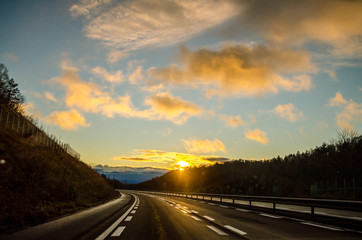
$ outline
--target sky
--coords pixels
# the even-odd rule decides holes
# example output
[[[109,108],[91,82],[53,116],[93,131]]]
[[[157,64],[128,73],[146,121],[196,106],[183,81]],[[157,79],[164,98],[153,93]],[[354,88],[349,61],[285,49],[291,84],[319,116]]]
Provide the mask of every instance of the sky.
[[[293,1],[285,0],[182,0],[77,0],[42,0],[22,1],[4,0],[1,9],[0,61],[8,68],[10,77],[14,78],[26,99],[25,111],[38,119],[45,129],[79,152],[83,161],[93,166],[105,166],[116,169],[175,169],[202,164],[209,164],[237,159],[261,160],[309,150],[336,137],[339,130],[348,129],[362,133],[362,1],[318,0]]]

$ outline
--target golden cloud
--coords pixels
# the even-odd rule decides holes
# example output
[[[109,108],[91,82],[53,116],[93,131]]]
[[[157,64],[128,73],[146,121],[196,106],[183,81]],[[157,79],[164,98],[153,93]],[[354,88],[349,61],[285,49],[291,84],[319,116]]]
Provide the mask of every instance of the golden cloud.
[[[145,100],[145,104],[150,106],[151,108],[144,112],[145,118],[152,119],[166,119],[171,121],[177,124],[182,124],[186,122],[190,117],[195,116],[201,114],[203,110],[197,106],[180,98],[171,96],[169,93],[164,92],[162,93],[154,94]]]
[[[233,128],[235,128],[239,126],[240,125],[246,126],[244,125],[248,124],[242,119],[240,115],[236,116],[230,116],[224,115],[220,115],[220,119],[223,121],[229,126]]]
[[[49,116],[45,117],[45,121],[50,124],[59,126],[63,129],[68,130],[75,130],[79,128],[77,127],[88,127],[91,125],[90,124],[86,122],[85,118],[76,110],[72,109],[68,111],[56,111],[50,114]]]
[[[184,146],[187,152],[190,153],[210,153],[221,152],[225,152],[225,146],[223,142],[218,139],[215,138],[211,141],[207,139],[203,140],[199,139],[183,140]]]
[[[183,124],[191,117],[200,115],[204,110],[195,105],[178,97],[174,97],[169,93],[165,92],[152,95],[145,99],[145,105],[150,107],[148,109],[142,110],[137,109],[133,104],[130,96],[112,96],[106,91],[100,88],[97,84],[90,82],[84,82],[78,74],[77,69],[70,67],[65,64],[63,67],[63,74],[59,78],[55,78],[56,82],[61,84],[65,88],[66,92],[65,102],[68,107],[79,109],[86,112],[99,113],[111,118],[117,115],[124,117],[132,117],[141,118],[149,120],[160,120],[165,119],[173,122],[176,124]]]
[[[243,45],[229,45],[220,50],[213,50],[203,49],[193,52],[184,47],[181,50],[182,67],[172,65],[165,69],[150,68],[147,72],[151,84],[157,82],[182,85],[194,88],[202,86],[209,97],[213,95],[226,96],[234,95],[241,96],[250,96],[261,95],[267,93],[276,93],[281,89],[288,91],[298,92],[304,90],[309,90],[311,87],[311,81],[308,75],[299,73],[313,70],[308,54],[303,51],[287,50],[283,50],[262,45],[251,46]],[[281,74],[287,74],[292,76],[289,78],[284,78]]]
[[[362,122],[362,103],[358,103],[354,102],[351,98],[348,102],[339,91],[337,92],[335,97],[331,98],[329,101],[328,106],[333,106],[342,108],[342,112],[338,113],[336,118],[338,126],[343,129],[348,129],[353,130],[354,128],[352,124],[354,122]]]
[[[153,167],[157,165],[165,167],[169,169],[177,168],[177,163],[182,161],[187,163],[191,166],[196,166],[206,164],[211,164],[219,162],[224,162],[230,160],[229,158],[225,158],[217,156],[204,156],[196,155],[188,153],[168,152],[161,151],[157,150],[143,149],[138,149],[134,150],[135,155],[130,156],[119,156],[113,157],[113,160],[117,160],[122,161],[122,164],[127,164],[127,162],[140,162],[138,161],[147,162],[152,162]]]
[[[251,140],[256,141],[263,144],[267,144],[269,141],[269,140],[266,135],[266,133],[259,129],[254,129],[256,130],[251,130],[244,133],[246,138]]]
[[[291,122],[295,122],[296,121],[304,118],[304,116],[303,112],[297,110],[293,104],[292,103],[288,103],[290,104],[278,105],[276,106],[272,112],[281,118],[286,119]]]
[[[360,38],[362,34],[361,21],[362,23],[362,1],[323,0],[289,1],[281,0],[271,1],[257,0],[255,1],[242,1],[238,3],[244,6],[244,11],[241,18],[243,26],[249,27],[253,30],[258,29],[262,36],[275,43],[279,43],[283,45],[294,45],[314,41],[326,43],[333,47],[333,52],[354,55],[358,55],[362,54],[360,43]]]

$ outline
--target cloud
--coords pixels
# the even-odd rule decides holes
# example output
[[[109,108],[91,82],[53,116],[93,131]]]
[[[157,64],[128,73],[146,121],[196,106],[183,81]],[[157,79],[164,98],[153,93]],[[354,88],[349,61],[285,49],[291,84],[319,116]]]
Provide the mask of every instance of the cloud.
[[[325,43],[333,47],[333,51],[352,55],[356,54],[360,55],[362,50],[359,43],[362,32],[361,26],[362,18],[360,13],[362,10],[362,1],[356,1],[324,0],[316,1],[312,0],[300,1],[293,1],[283,0],[271,1],[258,0],[254,1],[241,1],[237,3],[244,5],[244,10],[241,15],[240,19],[243,27],[248,28],[255,32],[255,30],[266,39],[274,43],[278,43],[284,45],[296,45],[311,42],[311,41]]]
[[[56,111],[45,117],[45,121],[49,124],[56,125],[65,130],[76,130],[80,127],[88,127],[91,125],[90,124],[86,122],[85,118],[76,110],[72,109],[68,111]]]
[[[343,109],[342,110],[341,112],[337,114],[336,118],[337,124],[340,128],[353,130],[354,128],[352,124],[354,122],[358,123],[362,122],[362,103],[358,103],[354,102],[351,98],[348,102],[339,91],[337,92],[335,97],[331,98],[330,99],[328,105],[329,106],[339,107]]]
[[[259,129],[254,129],[256,130],[251,130],[247,132],[244,133],[244,134],[246,138],[263,144],[266,144],[270,141],[269,140],[266,135],[266,133]]]
[[[303,112],[297,110],[293,104],[292,103],[288,103],[290,104],[278,105],[272,110],[272,114],[273,113],[281,118],[285,119],[291,122],[294,122],[298,120],[304,119],[304,115]]]
[[[115,63],[122,59],[124,59],[128,57],[129,57],[129,53],[124,51],[114,50],[110,52],[107,56],[107,61],[110,63]]]
[[[116,71],[114,74],[109,73],[107,70],[101,67],[97,66],[91,70],[93,74],[97,75],[103,78],[107,81],[113,83],[118,83],[122,82],[124,78],[123,74],[121,70]]]
[[[314,71],[314,67],[311,64],[308,54],[304,51],[284,50],[263,45],[249,46],[240,44],[238,45],[229,45],[219,50],[200,49],[200,50],[193,52],[184,47],[181,50],[181,55],[182,67],[176,65],[172,65],[164,69],[150,68],[147,72],[151,84],[159,82],[166,84],[173,84],[186,86],[192,88],[203,87],[207,96],[217,95],[220,96],[256,96],[268,93],[276,93],[281,89],[294,92],[307,91],[311,88],[311,81],[308,75],[300,73],[303,72]],[[289,78],[282,77],[282,74],[288,74]]]
[[[142,72],[142,66],[140,66],[136,68],[134,72],[130,74],[129,78],[129,82],[133,84],[137,84],[139,82],[144,80],[144,76]]]
[[[111,159],[116,160],[123,162],[121,163],[127,165],[127,162],[140,162],[138,161],[147,162],[152,162],[153,165],[161,165],[169,169],[177,168],[177,163],[181,161],[185,161],[192,166],[196,166],[204,164],[210,164],[218,162],[224,162],[230,160],[229,158],[225,158],[217,156],[205,156],[188,153],[170,152],[166,152],[158,150],[146,149],[135,149],[133,155],[129,156],[116,156]]]
[[[36,93],[37,92],[33,93],[33,95],[39,98],[48,100],[49,101],[56,103],[57,101],[58,100],[54,97],[53,93],[47,92],[42,93],[44,94]]]
[[[199,139],[183,140],[184,146],[187,152],[190,153],[207,153],[224,152],[225,154],[225,146],[223,142],[218,139],[215,138],[211,141],[207,139],[203,140]]]
[[[80,4],[74,4],[70,7],[69,11],[70,11],[73,17],[79,16],[81,15],[85,15],[89,14],[91,10],[93,10],[99,6],[105,3],[108,3],[112,0],[80,0],[79,3]]]
[[[87,37],[99,40],[111,47],[133,50],[152,45],[161,46],[170,45],[187,39],[207,29],[222,23],[236,15],[238,12],[237,6],[230,0],[223,1],[213,0],[197,0],[199,1],[187,0],[182,1],[170,0],[163,1],[143,0],[136,1],[126,0],[112,5],[106,4],[102,4],[106,1],[82,1],[82,3],[73,5],[70,9],[73,16],[82,15],[86,15],[86,23],[84,30]],[[97,9],[97,13],[89,14],[91,9]]]
[[[113,96],[98,85],[91,82],[84,82],[80,77],[76,68],[71,67],[65,63],[63,63],[63,72],[61,76],[51,80],[62,85],[66,92],[65,101],[66,105],[71,108],[76,108],[85,112],[100,113],[112,119],[116,115],[129,118],[142,118],[148,120],[160,120],[165,119],[180,125],[183,124],[191,117],[200,115],[203,111],[202,109],[194,104],[177,97],[173,97],[170,93],[165,92],[152,95],[145,99],[144,105],[149,107],[148,109],[140,110],[136,108],[133,104],[130,96]]]
[[[353,122],[357,122],[361,123],[362,121],[362,103],[357,103],[351,100],[343,107],[342,113],[341,111],[336,117],[338,126],[343,129],[349,129],[353,130],[355,128],[352,124]]]
[[[2,55],[5,59],[13,62],[17,62],[19,59],[17,56],[11,53],[3,53]]]
[[[190,117],[200,115],[203,111],[201,108],[192,103],[185,101],[178,97],[173,97],[170,93],[165,92],[159,93],[152,95],[145,100],[145,104],[151,107],[150,109],[144,112],[144,116],[149,119],[166,119],[171,121],[177,124],[182,124],[186,122]]]
[[[242,119],[240,115],[236,116],[230,116],[224,115],[220,115],[220,119],[223,121],[229,126],[233,128],[235,128],[239,126],[240,125],[245,126],[247,123]]]
[[[347,100],[343,98],[342,94],[339,92],[337,92],[335,97],[330,99],[328,105],[331,106],[342,106],[346,104],[347,104]]]

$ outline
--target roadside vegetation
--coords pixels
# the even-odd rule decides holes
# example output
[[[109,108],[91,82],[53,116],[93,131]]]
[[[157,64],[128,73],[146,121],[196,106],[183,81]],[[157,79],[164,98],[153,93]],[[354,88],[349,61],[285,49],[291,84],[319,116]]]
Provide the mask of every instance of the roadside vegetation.
[[[78,159],[62,151],[55,151],[48,147],[40,145],[32,140],[32,138],[25,138],[13,131],[5,129],[0,123],[0,234],[19,229],[26,226],[35,225],[54,218],[100,204],[117,197],[119,193],[115,192],[112,187],[105,178],[101,176],[89,166]],[[16,83],[8,75],[7,70],[3,64],[0,64],[0,103],[21,114],[22,105],[24,102],[24,98],[21,94]]]
[[[305,197],[362,200],[362,136],[356,132],[348,130],[338,132],[338,138],[331,140],[330,144],[325,143],[315,148],[302,153],[290,154],[284,157],[278,157],[268,160],[261,161],[239,160],[208,166],[191,167],[182,171],[177,170],[171,171],[161,176],[130,187],[138,189],[165,191],[177,191],[230,194],[253,195],[279,196],[288,197]]]

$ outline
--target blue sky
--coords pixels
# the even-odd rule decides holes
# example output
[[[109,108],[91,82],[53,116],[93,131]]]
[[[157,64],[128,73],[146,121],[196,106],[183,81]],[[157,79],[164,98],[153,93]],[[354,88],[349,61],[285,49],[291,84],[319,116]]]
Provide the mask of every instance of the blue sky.
[[[266,159],[313,148],[336,137],[336,132],[346,128],[360,132],[362,128],[362,44],[362,3],[358,1],[250,1],[218,0],[156,1],[144,0],[126,1],[104,0],[55,1],[6,1],[2,4],[1,15],[0,62],[4,63],[26,97],[26,112],[36,116],[47,130],[69,144],[81,154],[83,161],[93,165],[166,168],[173,169],[182,166],[214,163],[231,159]]]

